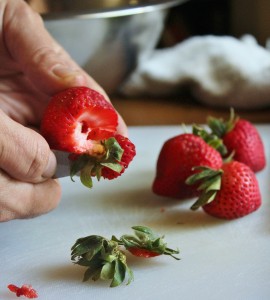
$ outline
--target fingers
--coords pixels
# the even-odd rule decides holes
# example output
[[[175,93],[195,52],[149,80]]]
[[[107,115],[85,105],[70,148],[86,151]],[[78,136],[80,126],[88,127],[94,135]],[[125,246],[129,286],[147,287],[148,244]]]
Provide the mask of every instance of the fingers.
[[[77,64],[61,46],[53,39],[44,26],[42,18],[35,12],[22,0],[7,0],[3,23],[5,30],[5,41],[8,51],[16,62],[20,71],[27,75],[37,88],[46,94],[51,95],[56,93],[66,88],[74,86],[87,86],[100,92],[108,98],[103,89],[98,85],[96,81],[80,68]]]
[[[25,127],[12,120],[0,110],[0,168],[6,172],[10,176],[18,180],[27,182],[36,183],[44,181],[45,179],[53,176],[56,168],[56,159],[44,138],[35,131]]]
[[[5,42],[12,59],[16,61],[23,71],[39,89],[48,94],[52,94],[65,88],[77,85],[85,85],[86,81],[85,74],[81,71],[77,65],[62,48],[50,35],[44,27],[41,17],[36,13],[22,0],[7,0],[6,4],[3,22],[3,27],[5,30]]]
[[[61,190],[60,186],[56,180],[49,178],[54,175],[56,167],[56,159],[44,138],[35,131],[25,127],[9,118],[7,115],[0,110],[0,222],[21,218],[30,218],[47,212],[55,208],[60,200],[61,194]]]
[[[53,179],[49,179],[43,182],[36,184],[34,184],[18,181],[11,178],[6,174],[2,171],[0,171],[0,222],[8,221],[13,219],[30,218],[46,213],[57,207],[61,197],[61,189],[59,183]]]
[[[5,30],[5,42],[12,59],[16,61],[19,71],[23,72],[39,90],[50,96],[66,88],[74,86],[87,86],[100,92],[110,102],[109,98],[101,86],[75,63],[67,53],[51,36],[47,31],[40,16],[36,13],[22,0],[6,0],[6,5],[3,22],[3,27]],[[127,128],[122,118],[121,120],[119,130],[127,133]]]

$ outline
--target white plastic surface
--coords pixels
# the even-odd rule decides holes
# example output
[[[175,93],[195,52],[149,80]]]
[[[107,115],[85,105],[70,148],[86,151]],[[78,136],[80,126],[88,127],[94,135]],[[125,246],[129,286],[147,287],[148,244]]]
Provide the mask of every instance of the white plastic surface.
[[[0,224],[0,299],[8,300],[17,298],[5,288],[10,282],[19,285],[26,283],[32,284],[39,294],[39,299],[46,300],[64,299],[69,300],[100,299],[159,300],[163,299],[178,300],[182,299],[219,300],[239,299],[251,300],[255,299],[266,300],[270,299],[270,191],[270,167],[257,174],[262,194],[263,204],[259,210],[244,218],[232,221],[224,221],[209,216],[202,211],[192,212],[189,208],[192,201],[178,202],[154,195],[151,191],[151,186],[154,176],[157,157],[163,143],[167,139],[181,132],[183,128],[175,126],[171,127],[130,127],[130,139],[137,145],[137,156],[124,175],[117,180],[95,182],[92,190],[85,189],[76,178],[75,184],[68,178],[62,179],[63,197],[59,207],[49,214],[30,220],[18,220]],[[116,288],[109,288],[109,282],[81,282],[85,268],[72,264],[70,257],[70,248],[77,238],[93,234],[97,234],[110,238],[112,234],[119,236],[125,233],[132,233],[131,225],[148,225],[165,237],[169,247],[180,249],[181,260],[177,261],[169,257],[158,257],[150,259],[140,259],[128,255],[129,266],[133,269],[135,279],[129,286],[123,285]],[[270,125],[262,125],[258,127],[262,135],[269,163],[270,155]]]

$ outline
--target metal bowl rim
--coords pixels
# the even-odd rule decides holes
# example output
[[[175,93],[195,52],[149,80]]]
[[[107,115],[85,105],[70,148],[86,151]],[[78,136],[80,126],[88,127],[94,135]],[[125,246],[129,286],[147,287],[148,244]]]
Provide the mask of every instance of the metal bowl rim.
[[[46,20],[65,19],[75,18],[76,19],[92,19],[109,18],[120,17],[150,12],[158,10],[168,9],[174,6],[176,6],[187,1],[188,0],[174,0],[164,1],[158,0],[148,4],[132,5],[128,5],[120,7],[103,9],[80,10],[72,11],[66,11],[56,12],[52,11],[47,13],[40,13],[42,17]]]

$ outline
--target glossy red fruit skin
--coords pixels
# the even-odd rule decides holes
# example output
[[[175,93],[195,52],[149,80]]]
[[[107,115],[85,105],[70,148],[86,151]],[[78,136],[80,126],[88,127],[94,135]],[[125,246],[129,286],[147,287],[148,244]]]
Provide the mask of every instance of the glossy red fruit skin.
[[[149,258],[153,257],[160,256],[160,253],[155,252],[147,249],[134,247],[131,247],[127,249],[129,252],[135,256],[145,258]]]
[[[247,215],[257,210],[261,205],[261,196],[258,182],[256,177],[253,171],[249,167],[242,163],[235,161],[231,162],[223,165],[222,169],[224,172],[222,176],[221,187],[213,201],[203,206],[203,210],[207,213],[215,217],[226,219],[234,219],[242,217]]]
[[[124,172],[128,167],[128,166],[135,156],[136,154],[136,150],[135,146],[128,138],[123,136],[119,134],[117,134],[114,136],[117,141],[123,150],[124,151],[120,162],[119,162],[122,166],[123,167],[121,172],[119,173],[110,169],[106,167],[102,167],[102,173],[103,178],[111,180],[116,178],[124,173]]]
[[[89,140],[93,139],[96,140],[106,138],[115,133],[118,123],[118,116],[113,106],[101,94],[94,90],[84,87],[72,87],[57,94],[52,97],[43,116],[41,124],[41,133],[47,141],[52,149],[60,150],[79,154],[87,151],[89,144]]]
[[[220,169],[222,165],[222,158],[219,152],[210,146],[200,137],[188,133],[176,136],[166,141],[161,150],[157,161],[156,174],[152,187],[153,192],[158,195],[178,199],[183,199],[198,196],[197,186],[188,186],[185,182],[187,178],[196,172],[192,170],[193,167],[198,166],[207,166],[214,169]]]
[[[258,131],[255,126],[246,120],[240,118],[236,123],[233,129],[223,136],[223,141],[227,148],[228,153],[235,152],[233,159],[248,165],[255,173],[265,168],[266,162],[265,152],[263,143]]]

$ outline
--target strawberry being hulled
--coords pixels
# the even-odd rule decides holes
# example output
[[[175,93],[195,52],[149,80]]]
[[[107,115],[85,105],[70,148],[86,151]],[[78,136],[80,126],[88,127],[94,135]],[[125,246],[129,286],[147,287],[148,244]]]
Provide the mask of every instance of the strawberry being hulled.
[[[52,149],[64,151],[71,153],[70,157],[71,163],[71,177],[80,172],[81,181],[85,186],[92,187],[92,177],[95,176],[99,179],[102,177],[112,179],[122,174],[136,154],[135,147],[129,139],[120,135],[116,132],[118,124],[118,115],[112,104],[107,101],[101,94],[96,91],[86,87],[74,87],[63,91],[53,96],[44,114],[41,126],[41,133],[47,141]]]

